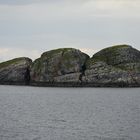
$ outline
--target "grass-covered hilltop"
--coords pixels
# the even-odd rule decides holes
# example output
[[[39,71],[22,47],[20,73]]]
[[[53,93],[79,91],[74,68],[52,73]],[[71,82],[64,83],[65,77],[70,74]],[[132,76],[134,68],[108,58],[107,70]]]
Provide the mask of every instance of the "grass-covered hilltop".
[[[78,86],[85,87],[87,86],[92,87],[140,87],[140,51],[128,45],[117,45],[103,49],[95,54],[91,58],[86,54],[79,50],[72,48],[63,48],[49,51],[42,54],[40,58],[36,59],[33,63],[31,59],[24,57],[18,58],[1,63],[0,64],[0,84],[26,85],[45,86],[51,86],[74,87]]]

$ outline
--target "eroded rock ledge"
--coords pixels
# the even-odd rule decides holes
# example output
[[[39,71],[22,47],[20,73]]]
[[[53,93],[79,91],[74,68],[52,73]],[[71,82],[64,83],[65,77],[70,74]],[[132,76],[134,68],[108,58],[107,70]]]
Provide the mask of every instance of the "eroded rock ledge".
[[[100,51],[95,54],[90,58],[87,54],[84,53],[79,50],[72,48],[63,48],[50,51],[43,53],[40,58],[36,59],[33,63],[31,59],[24,57],[15,59],[1,63],[0,64],[0,84],[12,84],[25,85],[44,86],[67,87],[140,87],[140,51],[128,45],[119,45],[115,46],[109,47]]]

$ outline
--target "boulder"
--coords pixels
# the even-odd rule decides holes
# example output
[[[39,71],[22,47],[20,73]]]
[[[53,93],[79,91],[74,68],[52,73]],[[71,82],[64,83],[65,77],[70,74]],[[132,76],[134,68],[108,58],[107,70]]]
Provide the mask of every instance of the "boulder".
[[[30,80],[30,68],[32,61],[31,59],[24,57],[20,57],[22,58],[17,58],[1,63],[0,64],[0,84],[28,84]]]
[[[49,51],[42,54],[41,57],[34,61],[31,68],[31,81],[34,82],[69,82],[67,81],[79,82],[80,80],[81,75],[83,72],[85,67],[85,63],[89,56],[79,50],[72,48],[61,48],[63,49],[58,49]]]
[[[97,86],[135,86],[140,85],[140,51],[139,51],[135,49],[131,46],[127,45],[116,45],[118,46],[113,46],[102,50],[93,55],[93,57],[89,59],[86,63],[86,67],[85,74],[82,78],[82,81],[84,82],[91,83],[95,83],[99,85]]]

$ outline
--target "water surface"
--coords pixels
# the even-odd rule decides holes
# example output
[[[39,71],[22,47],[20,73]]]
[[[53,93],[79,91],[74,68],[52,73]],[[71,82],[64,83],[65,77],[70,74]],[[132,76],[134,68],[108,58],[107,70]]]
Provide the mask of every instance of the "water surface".
[[[35,87],[13,86],[0,86],[0,140],[140,140],[140,88],[130,88],[126,89],[112,88],[47,88]]]

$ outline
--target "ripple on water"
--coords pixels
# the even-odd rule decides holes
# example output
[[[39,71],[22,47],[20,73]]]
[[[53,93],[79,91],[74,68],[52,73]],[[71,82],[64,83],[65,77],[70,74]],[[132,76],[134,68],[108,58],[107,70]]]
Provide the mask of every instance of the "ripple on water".
[[[139,129],[140,131],[140,99],[139,88],[131,89],[122,89],[100,88],[102,89],[94,88],[46,88],[11,86],[0,86],[0,140],[139,140],[140,136]]]

